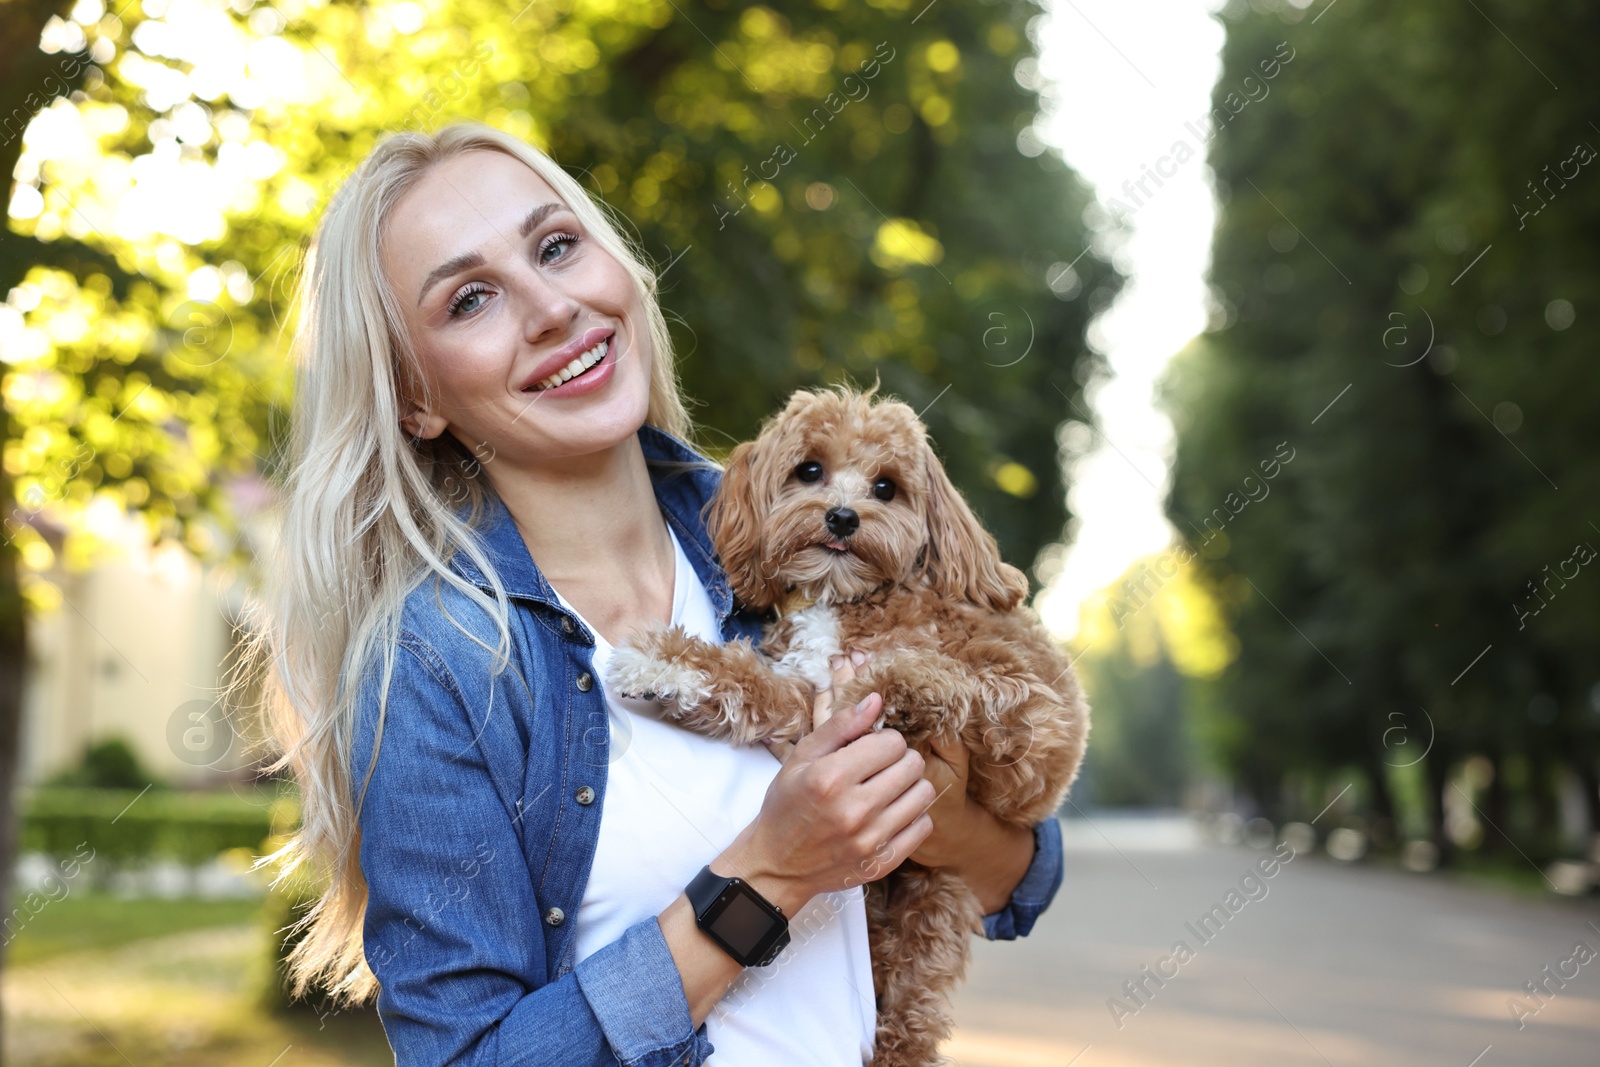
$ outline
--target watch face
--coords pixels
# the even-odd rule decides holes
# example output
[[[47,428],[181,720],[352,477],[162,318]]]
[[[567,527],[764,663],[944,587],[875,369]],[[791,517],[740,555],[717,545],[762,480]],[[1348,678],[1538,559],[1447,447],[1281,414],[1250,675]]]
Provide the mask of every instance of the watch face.
[[[747,895],[736,890],[725,897],[725,906],[712,922],[716,932],[734,953],[741,956],[749,956],[773,930],[775,923],[773,916]]]

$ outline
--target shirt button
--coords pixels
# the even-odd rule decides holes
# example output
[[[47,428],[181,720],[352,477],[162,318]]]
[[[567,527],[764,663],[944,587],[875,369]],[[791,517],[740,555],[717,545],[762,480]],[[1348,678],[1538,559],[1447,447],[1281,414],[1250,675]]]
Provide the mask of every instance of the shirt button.
[[[544,920],[546,924],[552,927],[560,926],[563,922],[565,917],[564,912],[560,907],[551,907],[546,912],[544,916]]]
[[[568,616],[562,616],[561,625],[563,632],[569,635],[574,633],[575,629],[575,625],[572,619]]]
[[[583,672],[577,677],[576,682],[577,687],[580,692],[586,692],[590,691],[593,685],[593,676],[588,672]]]
[[[578,804],[583,806],[587,806],[591,804],[595,798],[595,792],[592,787],[585,785],[576,790],[575,798]]]

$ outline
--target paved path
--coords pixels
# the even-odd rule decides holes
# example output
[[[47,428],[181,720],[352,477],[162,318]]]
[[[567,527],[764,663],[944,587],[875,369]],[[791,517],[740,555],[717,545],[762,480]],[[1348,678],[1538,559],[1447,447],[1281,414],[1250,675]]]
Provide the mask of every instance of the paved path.
[[[1321,854],[1297,856],[1263,879],[1255,865],[1271,851],[1201,844],[1182,824],[1096,819],[1068,824],[1067,878],[1055,902],[1027,940],[978,945],[969,982],[957,999],[958,1033],[947,1049],[964,1067],[1315,1067],[1597,1067],[1600,1063],[1600,958],[1573,963],[1575,945],[1600,953],[1600,905],[1590,901],[1527,898],[1461,885],[1444,877],[1335,863]],[[1237,911],[1200,929],[1201,916],[1232,903]],[[1540,1006],[1522,987],[1541,980],[1551,993]],[[1525,1006],[1521,1030],[1507,1002],[1518,993]],[[1137,1001],[1123,987],[1132,980],[1144,984]],[[1193,955],[1184,962],[1172,952],[1180,940]],[[1563,987],[1543,972],[1573,974]]]

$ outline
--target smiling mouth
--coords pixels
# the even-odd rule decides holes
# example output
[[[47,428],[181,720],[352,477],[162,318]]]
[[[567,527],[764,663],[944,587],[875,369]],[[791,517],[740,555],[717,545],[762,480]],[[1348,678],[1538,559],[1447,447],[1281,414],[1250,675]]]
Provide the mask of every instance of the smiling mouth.
[[[570,381],[583,376],[603,361],[609,349],[611,338],[607,338],[571,361],[568,365],[549,377],[536,383],[526,391],[540,392],[557,387]]]

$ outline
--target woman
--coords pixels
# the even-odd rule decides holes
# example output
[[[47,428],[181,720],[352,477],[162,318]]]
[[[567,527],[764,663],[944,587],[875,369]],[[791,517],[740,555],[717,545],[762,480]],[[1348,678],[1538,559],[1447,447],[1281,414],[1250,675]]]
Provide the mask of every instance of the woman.
[[[818,729],[783,754],[719,744],[665,723],[646,706],[607,699],[597,680],[609,649],[639,627],[674,621],[716,641],[757,634],[759,621],[736,609],[699,517],[719,474],[681,441],[688,433],[653,277],[575,180],[535,149],[486,127],[466,124],[384,140],[338,193],[321,222],[302,288],[295,432],[270,633],[278,736],[303,790],[303,827],[282,858],[324,869],[331,879],[290,961],[297,988],[323,983],[351,1001],[378,990],[378,1007],[399,1064],[856,1064],[871,1058],[874,1013],[861,885],[909,857],[962,872],[984,903],[989,937],[1023,935],[1061,882],[1059,831],[1053,821],[1019,834],[966,802],[961,750],[922,757],[892,731],[870,732],[879,699],[836,711],[818,694]],[[753,966],[709,907],[683,892],[691,881],[749,901],[774,936],[787,919],[788,946],[767,966]]]

